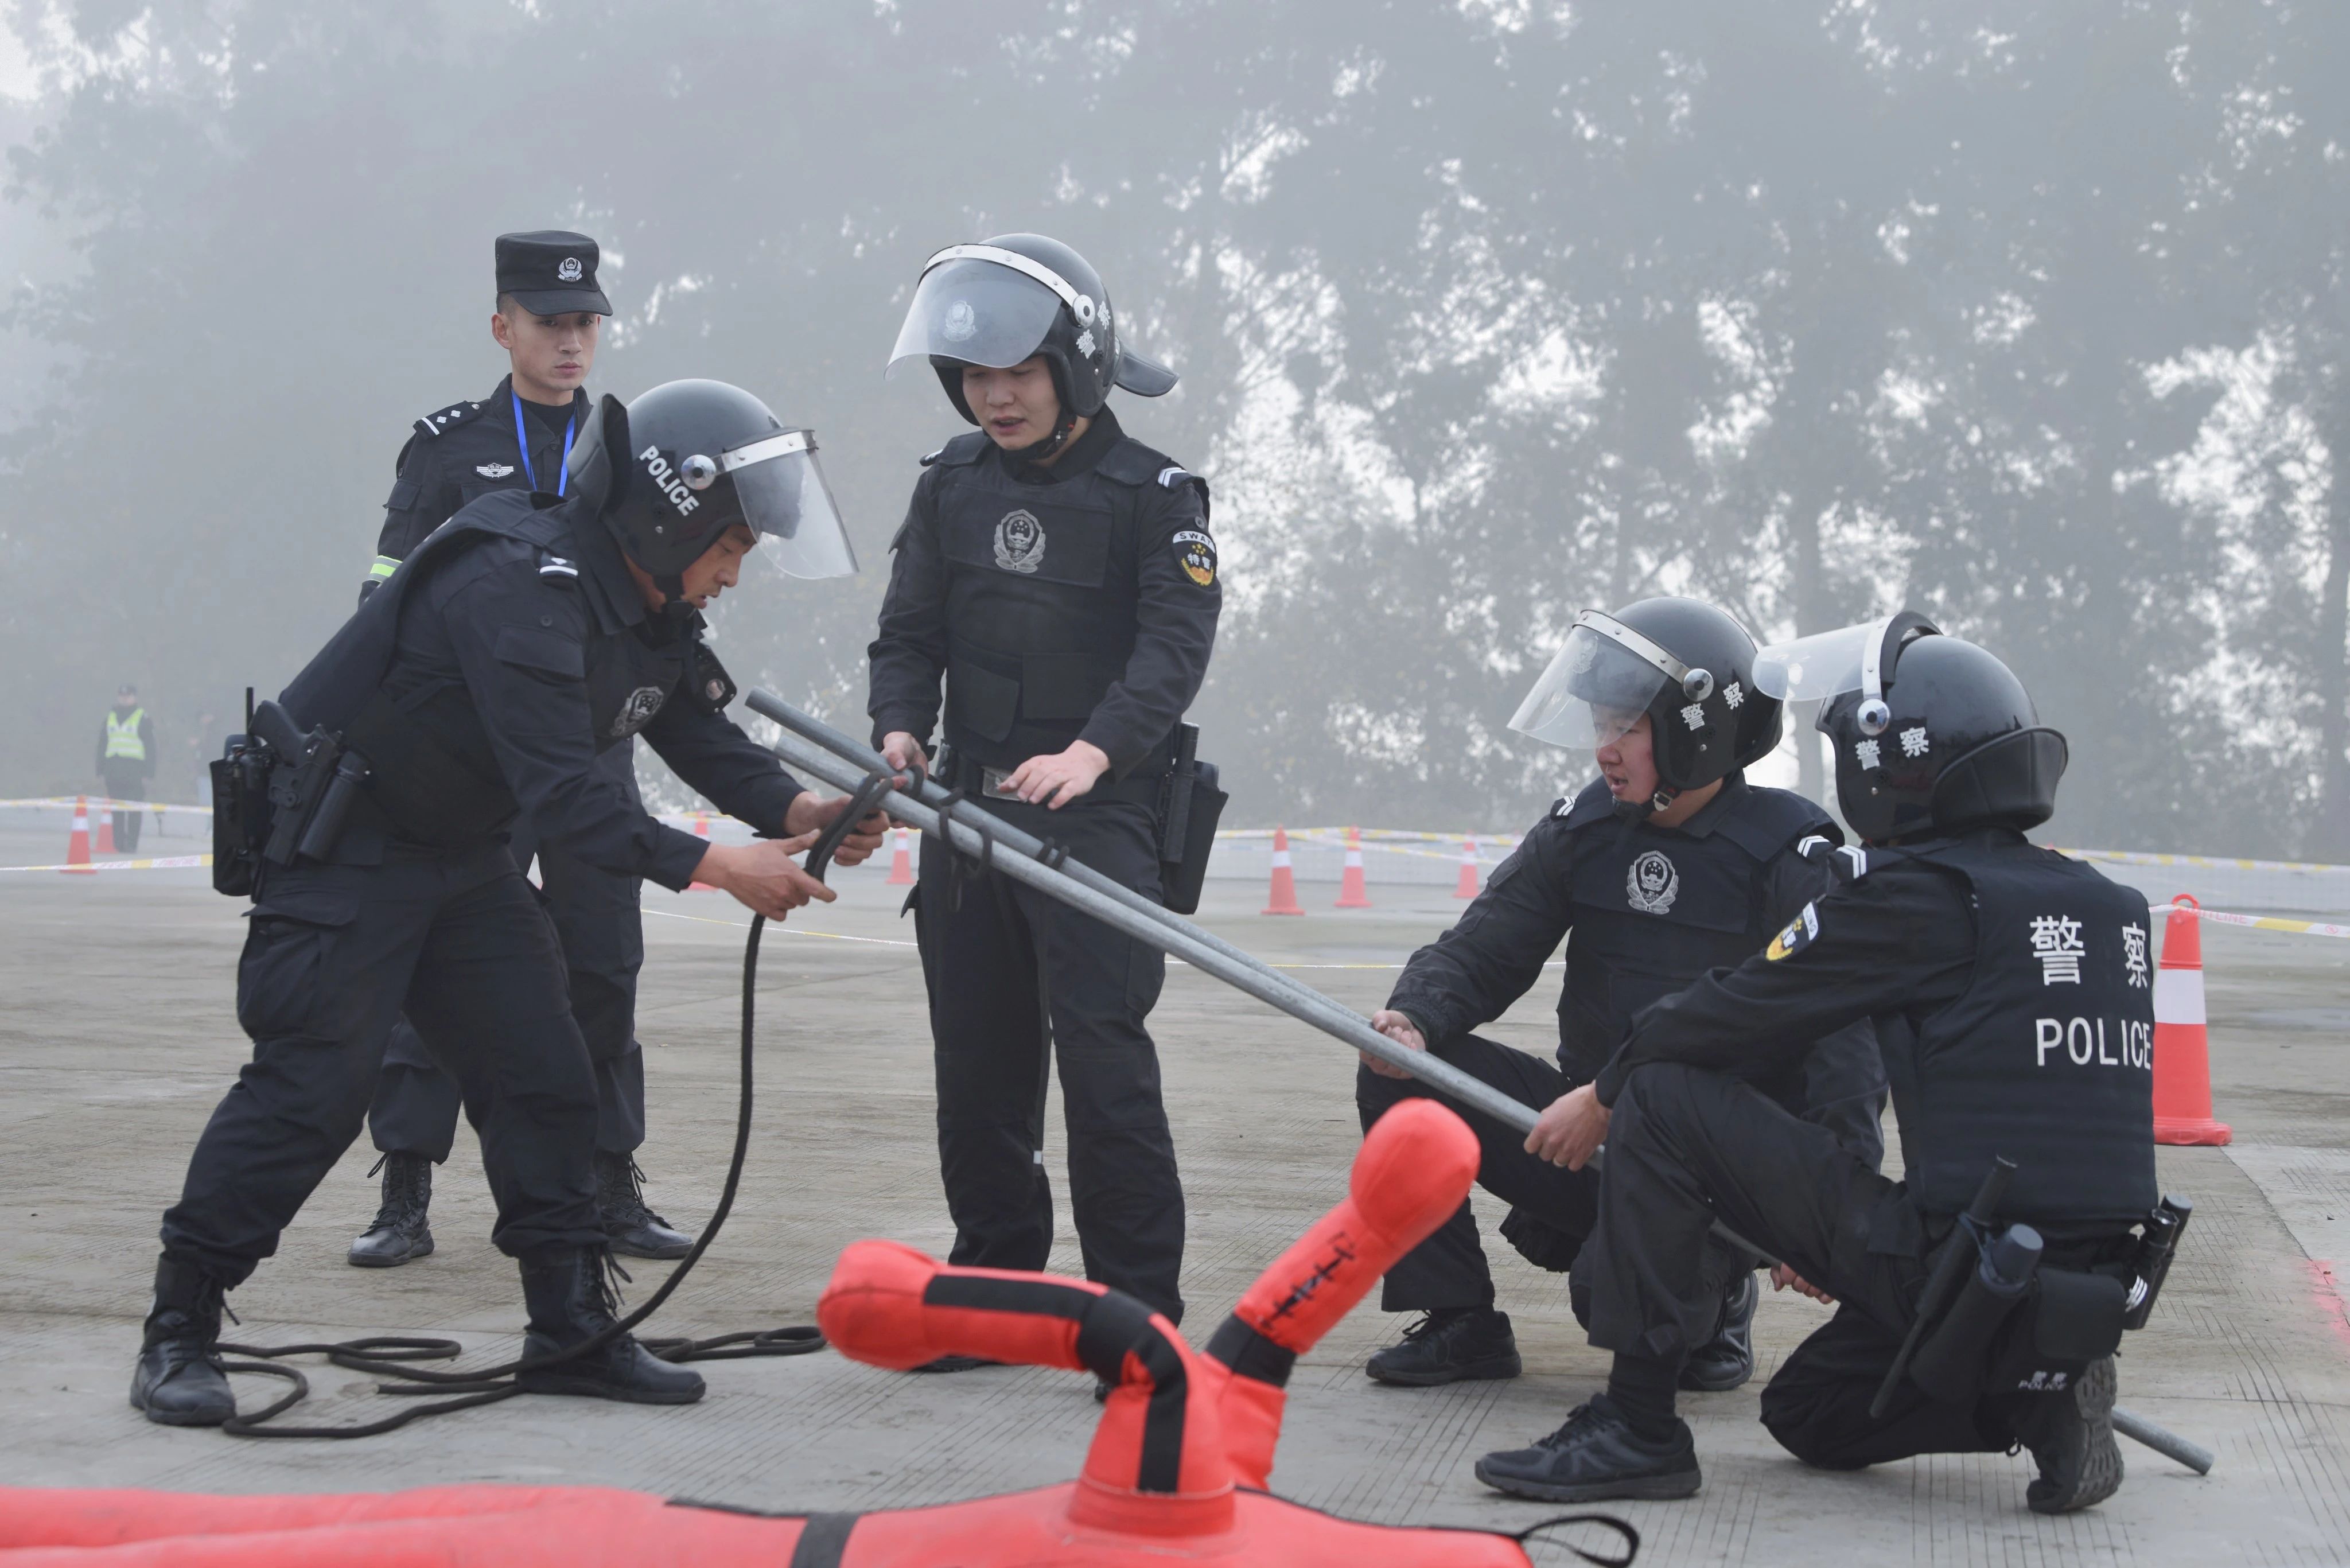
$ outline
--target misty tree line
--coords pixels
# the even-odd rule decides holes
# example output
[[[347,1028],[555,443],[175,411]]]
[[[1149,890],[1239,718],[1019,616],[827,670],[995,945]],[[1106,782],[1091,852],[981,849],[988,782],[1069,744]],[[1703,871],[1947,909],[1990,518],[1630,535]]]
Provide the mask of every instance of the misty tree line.
[[[719,620],[734,672],[861,722],[864,649],[917,456],[961,428],[925,372],[886,385],[878,374],[921,258],[939,244],[1022,227],[1066,237],[1102,268],[1134,342],[1183,371],[1175,397],[1121,406],[1131,430],[1211,479],[1229,597],[1216,667],[1196,714],[1236,796],[1231,820],[1517,827],[1560,787],[1569,764],[1503,724],[1577,610],[1674,590],[1715,597],[1770,638],[1910,605],[2005,657],[2074,743],[2059,842],[2350,859],[2350,518],[2334,462],[2344,402],[2345,10],[2310,3],[1679,0],[1574,7],[1500,0],[1063,0],[982,9],[934,0],[780,7],[748,0],[540,0],[511,6],[20,1],[14,21],[53,81],[40,131],[10,153],[11,221],[60,224],[79,245],[80,272],[17,289],[9,325],[48,367],[0,448],[9,789],[62,782],[116,680],[138,679],[162,723],[286,678],[348,610],[408,421],[491,385],[489,237],[502,228],[577,225],[603,240],[616,306],[595,384],[625,395],[681,374],[736,379],[817,431],[866,566],[855,585],[753,584]]]

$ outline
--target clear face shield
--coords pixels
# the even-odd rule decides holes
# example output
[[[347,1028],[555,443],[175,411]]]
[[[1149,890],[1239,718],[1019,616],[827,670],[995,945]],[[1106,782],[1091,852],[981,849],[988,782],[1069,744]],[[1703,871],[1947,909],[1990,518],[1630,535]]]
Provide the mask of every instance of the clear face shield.
[[[854,576],[858,567],[841,518],[816,459],[813,431],[798,429],[766,437],[723,454],[719,467],[733,480],[743,521],[756,535],[764,553],[788,575],[807,580]]]
[[[1762,648],[1756,657],[1752,682],[1759,691],[1785,701],[1828,701],[1846,692],[1862,693],[1855,721],[1865,735],[1879,734],[1890,722],[1890,710],[1884,698],[1893,656],[1912,634],[1932,634],[1938,629],[1918,615],[1905,612]]]
[[[1578,618],[1566,641],[1510,720],[1509,728],[1552,745],[1580,752],[1595,752],[1630,732],[1665,687],[1690,673],[1660,647],[1607,616],[1588,611]]]
[[[1021,364],[1038,351],[1064,303],[1060,296],[1044,283],[1000,261],[966,256],[936,263],[921,276],[889,361],[890,369],[909,359],[943,358],[999,369]]]

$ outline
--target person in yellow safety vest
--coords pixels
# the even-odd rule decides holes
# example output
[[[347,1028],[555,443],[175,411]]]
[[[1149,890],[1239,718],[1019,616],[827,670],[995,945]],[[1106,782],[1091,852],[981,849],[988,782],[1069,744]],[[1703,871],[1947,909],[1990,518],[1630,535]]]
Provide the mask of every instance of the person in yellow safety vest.
[[[96,770],[103,781],[107,794],[118,800],[142,800],[153,772],[156,752],[152,726],[140,705],[135,686],[127,682],[119,687],[113,706],[107,713],[99,734]],[[137,850],[141,813],[135,807],[115,810],[113,816],[114,843],[118,850],[128,855]]]

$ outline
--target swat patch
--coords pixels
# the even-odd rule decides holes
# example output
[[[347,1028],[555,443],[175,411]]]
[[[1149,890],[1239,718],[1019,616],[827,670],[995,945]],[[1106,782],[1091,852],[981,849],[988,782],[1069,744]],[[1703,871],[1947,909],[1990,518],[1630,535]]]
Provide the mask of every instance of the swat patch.
[[[1202,588],[1211,587],[1215,583],[1217,561],[1214,543],[1209,535],[1198,531],[1185,530],[1174,534],[1171,544],[1178,564],[1189,578]]]
[[[1819,927],[1815,903],[1807,903],[1794,920],[1774,937],[1765,950],[1765,960],[1775,962],[1783,961],[1801,951],[1816,938]]]
[[[666,693],[661,687],[647,686],[634,690],[624,701],[608,732],[614,739],[626,738],[636,733],[653,719],[664,704]]]

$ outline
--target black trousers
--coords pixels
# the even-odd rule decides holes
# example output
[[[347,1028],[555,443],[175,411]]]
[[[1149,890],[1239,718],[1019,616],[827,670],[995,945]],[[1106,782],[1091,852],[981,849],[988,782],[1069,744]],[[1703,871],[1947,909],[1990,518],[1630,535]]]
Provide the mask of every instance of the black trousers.
[[[1797,1118],[1749,1085],[1697,1068],[1655,1064],[1634,1073],[1613,1107],[1593,1251],[1601,1265],[1593,1271],[1592,1343],[1622,1354],[1676,1358],[1711,1334],[1719,1299],[1708,1293],[1698,1259],[1714,1217],[1835,1296],[1838,1312],[1786,1359],[1762,1395],[1762,1419],[1780,1443],[1802,1460],[1824,1468],[1852,1469],[1922,1453],[2004,1451],[2016,1441],[2012,1417],[2032,1396],[2001,1395],[1959,1403],[1934,1400],[1905,1380],[1880,1421],[1866,1410],[1914,1316],[1928,1270],[1916,1250],[1872,1250],[1872,1237],[1903,1231],[1879,1222],[1885,1206],[1900,1201],[1899,1188],[1844,1147],[1830,1130]]]
[[[1390,1078],[1358,1066],[1357,1091],[1358,1111],[1366,1132],[1392,1106],[1410,1097],[1434,1098],[1461,1116],[1478,1137],[1482,1151],[1477,1184],[1559,1234],[1560,1251],[1554,1262],[1563,1267],[1595,1223],[1599,1183],[1596,1171],[1568,1172],[1524,1151],[1524,1135],[1413,1079]],[[1465,1200],[1445,1224],[1396,1263],[1383,1282],[1382,1308],[1392,1313],[1491,1305],[1495,1298],[1492,1279],[1470,1206]],[[1442,1044],[1440,1058],[1531,1107],[1543,1108],[1576,1086],[1555,1064],[1480,1036],[1467,1035]]]
[[[633,1027],[638,979],[643,961],[640,880],[590,867],[557,846],[538,844],[526,826],[512,835],[515,863],[526,870],[536,855],[546,909],[554,922],[567,966],[573,1010],[594,1067],[598,1109],[597,1147],[612,1155],[631,1155],[645,1140],[644,1060]],[[441,1164],[452,1151],[461,1098],[457,1081],[440,1068],[412,1026],[404,1018],[394,1024],[384,1052],[383,1069],[368,1117],[373,1146],[381,1151],[423,1154]],[[637,798],[633,742],[607,750],[596,763]]]
[[[933,1032],[941,1177],[957,1234],[950,1260],[955,1264],[1038,1271],[1047,1262],[1055,1225],[1042,1149],[1046,1072],[1044,1006],[1047,1008],[1065,1103],[1071,1204],[1087,1278],[1119,1289],[1178,1321],[1185,1210],[1148,1018],[1164,982],[1164,954],[1000,874],[983,875],[934,840],[926,843],[913,899]],[[1160,896],[1155,815],[1138,803],[1086,799],[1055,812],[1014,801],[974,803],[1153,899]]]
[[[118,799],[135,800],[145,797],[149,775],[141,763],[126,768],[108,766],[101,774],[109,794]],[[141,814],[138,809],[118,810],[112,812],[113,840],[118,852],[127,856],[136,851],[140,836]]]
[[[403,1009],[439,1065],[455,1079],[479,1134],[499,1220],[492,1240],[511,1256],[560,1245],[602,1245],[591,1162],[597,1108],[587,1052],[570,1010],[555,930],[503,844],[461,854],[398,856],[374,866],[303,864],[269,871],[251,918],[238,976],[238,1020],[254,1042],[254,1054],[213,1115],[190,1161],[181,1200],[162,1217],[164,1251],[234,1286],[276,1250],[280,1232],[358,1135],[379,1073],[385,1033]]]

